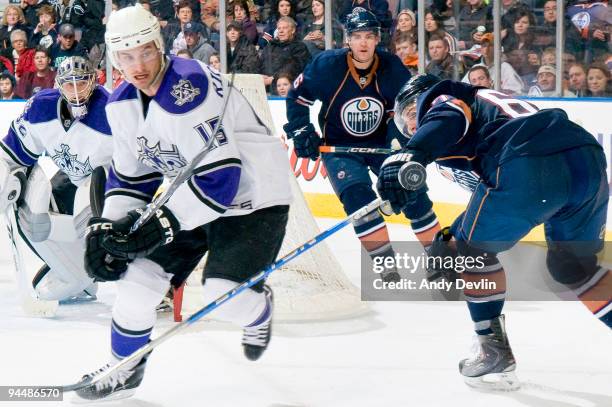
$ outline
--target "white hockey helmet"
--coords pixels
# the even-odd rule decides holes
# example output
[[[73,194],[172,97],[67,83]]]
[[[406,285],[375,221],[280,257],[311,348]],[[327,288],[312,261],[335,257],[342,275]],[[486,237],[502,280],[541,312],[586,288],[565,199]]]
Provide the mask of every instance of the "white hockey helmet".
[[[138,2],[133,6],[127,7],[111,13],[106,26],[105,41],[111,62],[115,68],[121,70],[116,57],[116,52],[135,48],[153,41],[162,54],[164,54],[164,47],[159,23],[156,17],[144,8]]]

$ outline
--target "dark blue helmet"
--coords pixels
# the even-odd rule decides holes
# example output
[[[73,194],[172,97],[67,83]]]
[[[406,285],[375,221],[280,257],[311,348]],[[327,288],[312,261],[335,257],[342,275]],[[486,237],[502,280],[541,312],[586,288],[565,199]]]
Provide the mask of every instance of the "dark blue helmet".
[[[415,76],[414,76],[405,83],[400,90],[395,99],[394,114],[394,121],[398,129],[408,137],[411,137],[412,135],[407,122],[408,116],[408,112],[413,104],[416,102],[418,96],[426,91],[442,80],[433,74],[420,74]],[[413,110],[414,114],[417,112]]]
[[[347,35],[351,34],[358,31],[372,31],[379,35],[380,31],[380,23],[374,14],[361,7],[357,7],[352,10],[351,14],[347,15],[345,23],[345,27]]]

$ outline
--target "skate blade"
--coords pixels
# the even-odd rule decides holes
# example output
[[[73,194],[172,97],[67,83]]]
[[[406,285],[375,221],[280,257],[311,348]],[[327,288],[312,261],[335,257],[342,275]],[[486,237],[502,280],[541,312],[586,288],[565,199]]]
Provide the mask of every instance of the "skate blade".
[[[506,372],[489,374],[478,377],[464,377],[464,380],[467,385],[478,390],[499,391],[515,391],[521,388],[521,384],[514,371],[510,371]]]
[[[59,305],[70,305],[87,303],[97,301],[97,296],[93,295],[94,296],[76,296],[65,299],[59,301]]]
[[[109,402],[123,399],[128,398],[134,395],[136,391],[136,387],[132,389],[122,390],[115,392],[104,398],[100,399],[88,399],[82,398],[75,394],[70,401],[73,404],[89,404],[94,403]]]

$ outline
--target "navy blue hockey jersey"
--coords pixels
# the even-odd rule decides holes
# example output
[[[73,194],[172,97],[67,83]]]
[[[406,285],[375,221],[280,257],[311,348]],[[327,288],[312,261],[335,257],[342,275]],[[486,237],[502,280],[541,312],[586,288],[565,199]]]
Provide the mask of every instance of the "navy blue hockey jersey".
[[[419,97],[417,104],[417,131],[407,144],[406,149],[414,153],[413,159],[426,165],[432,162],[454,169],[473,172],[483,177],[496,171],[498,166],[516,157],[523,156],[544,156],[580,146],[589,145],[600,146],[595,138],[581,127],[570,121],[562,109],[551,109],[541,110],[527,101],[518,99],[493,90],[476,87],[463,83],[446,80],[437,84]]]
[[[309,108],[317,99],[323,103],[318,118],[325,145],[353,146],[384,147],[389,145],[391,139],[399,134],[391,118],[395,97],[403,84],[410,78],[410,73],[396,56],[390,53],[377,51],[373,65],[367,72],[356,70],[348,49],[323,51],[307,66],[302,74],[296,79],[287,99],[287,117],[289,122],[284,129],[288,131],[299,128],[309,123]],[[393,133],[388,138],[388,131]]]

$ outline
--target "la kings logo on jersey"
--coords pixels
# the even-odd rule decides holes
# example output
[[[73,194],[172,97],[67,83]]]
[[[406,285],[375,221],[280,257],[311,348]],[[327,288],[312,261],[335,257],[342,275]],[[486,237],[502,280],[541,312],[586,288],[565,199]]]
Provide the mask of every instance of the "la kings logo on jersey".
[[[81,179],[91,174],[93,170],[88,158],[84,161],[79,161],[76,154],[70,154],[70,146],[66,144],[60,144],[60,151],[54,149],[55,153],[51,158],[57,166],[72,179]]]
[[[172,87],[171,95],[176,99],[174,103],[180,107],[186,103],[193,102],[196,96],[200,95],[200,89],[193,86],[189,80],[181,79],[177,84]]]
[[[143,162],[144,164],[157,170],[165,175],[174,176],[179,172],[181,168],[187,165],[187,161],[182,156],[178,150],[177,146],[173,144],[171,150],[162,150],[159,140],[155,145],[151,146],[148,145],[148,140],[144,137],[138,137],[137,140],[139,161]]]
[[[370,135],[377,129],[381,122],[383,117],[384,107],[380,101],[371,97],[359,97],[348,101],[341,107],[341,121],[344,128],[350,135],[361,137]]]
[[[459,185],[463,188],[471,192],[475,190],[480,181],[480,176],[473,171],[469,171],[454,169],[455,168],[446,167],[436,164],[438,170],[441,175],[453,182]]]

